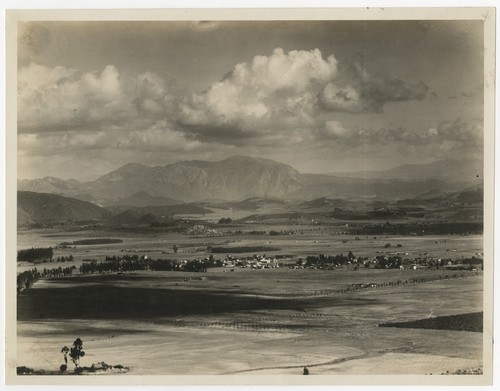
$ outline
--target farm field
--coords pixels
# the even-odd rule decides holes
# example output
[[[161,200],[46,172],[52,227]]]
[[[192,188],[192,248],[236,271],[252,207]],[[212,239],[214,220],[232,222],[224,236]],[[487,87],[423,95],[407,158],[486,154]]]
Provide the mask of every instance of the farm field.
[[[335,271],[276,269],[260,270],[239,269],[231,274],[219,269],[209,269],[209,273],[150,272],[115,275],[78,276],[69,278],[41,280],[18,297],[18,362],[29,367],[51,369],[58,368],[62,360],[60,348],[78,336],[83,340],[87,354],[82,365],[103,361],[123,364],[131,368],[129,374],[301,374],[303,366],[308,366],[312,374],[363,374],[378,373],[416,374],[439,373],[482,365],[482,333],[439,330],[403,329],[377,327],[379,323],[414,320],[435,316],[481,311],[482,307],[482,277],[480,273],[464,272],[464,278],[460,278],[400,286],[369,289],[341,294],[320,294],[329,289],[335,290],[355,283],[368,281],[380,283],[409,278],[428,278],[451,273],[447,271],[373,270]],[[222,349],[225,353],[214,362],[211,357]]]
[[[409,322],[440,316],[455,315],[482,311],[483,280],[481,271],[428,270],[355,268],[349,265],[333,270],[279,268],[259,269],[232,267],[210,267],[206,273],[167,271],[145,271],[84,275],[78,274],[78,267],[87,259],[103,261],[106,256],[132,255],[183,260],[209,257],[211,247],[265,246],[279,249],[266,256],[287,255],[293,260],[319,254],[334,255],[352,252],[357,256],[398,255],[403,258],[436,257],[455,259],[482,255],[482,236],[401,236],[359,237],[339,233],[339,227],[306,225],[288,235],[262,235],[260,231],[285,231],[288,226],[242,225],[219,228],[218,236],[153,231],[40,229],[19,231],[17,248],[54,247],[54,258],[72,255],[72,262],[50,262],[37,265],[38,269],[77,266],[72,276],[64,278],[43,278],[17,296],[18,365],[55,371],[62,363],[61,347],[70,344],[77,336],[83,340],[86,354],[80,365],[90,365],[97,362],[119,363],[130,368],[129,374],[220,374],[300,374],[306,365],[312,374],[440,374],[466,368],[482,368],[482,332],[379,327],[382,323]],[[78,244],[58,249],[58,244],[105,238],[123,240],[119,243]],[[34,268],[32,263],[18,262],[18,272]],[[376,284],[377,287],[355,290],[354,284]],[[255,253],[233,253],[234,257],[248,257]],[[219,253],[213,257],[223,259],[229,254]]]
[[[336,227],[325,227],[305,226],[302,233],[275,236],[250,234],[250,230],[254,231],[285,230],[286,226],[243,226],[239,227],[224,228],[232,232],[242,230],[242,233],[234,233],[217,236],[190,235],[179,233],[153,231],[149,232],[131,232],[112,230],[85,230],[73,232],[53,229],[25,230],[18,233],[17,250],[35,247],[54,247],[54,258],[73,255],[75,266],[79,266],[84,259],[93,259],[102,260],[106,256],[132,254],[145,255],[152,258],[190,259],[208,257],[211,252],[206,247],[213,246],[235,247],[242,246],[268,246],[280,249],[265,255],[290,255],[296,258],[322,254],[330,255],[347,254],[350,250],[357,256],[363,257],[381,255],[399,255],[405,258],[428,257],[457,259],[482,254],[482,236],[477,235],[465,236],[450,235],[432,236],[368,236],[340,235]],[[60,242],[71,242],[90,238],[103,238],[122,239],[123,243],[88,245],[77,245],[72,248],[55,248]],[[33,268],[32,264],[19,262],[18,271]],[[42,266],[50,268],[61,266],[55,263],[47,263]],[[239,256],[251,256],[256,253],[233,254]],[[176,254],[172,248],[175,244],[179,249]],[[223,259],[225,254],[213,254]],[[391,248],[385,248],[388,243]]]

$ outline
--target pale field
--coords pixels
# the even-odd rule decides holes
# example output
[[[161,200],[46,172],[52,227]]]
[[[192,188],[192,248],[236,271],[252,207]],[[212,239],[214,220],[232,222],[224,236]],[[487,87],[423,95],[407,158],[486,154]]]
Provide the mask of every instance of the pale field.
[[[150,272],[96,276],[75,276],[68,279],[41,280],[17,298],[18,359],[9,365],[24,365],[38,369],[57,370],[62,363],[61,348],[79,337],[83,340],[86,353],[81,365],[103,362],[128,366],[133,375],[276,374],[301,375],[303,366],[308,366],[311,374],[438,374],[458,369],[482,366],[482,333],[452,331],[387,328],[377,327],[382,323],[482,311],[483,286],[481,273],[423,270],[349,270],[345,268],[333,271],[277,269],[262,270],[213,268],[206,273]],[[272,246],[282,249],[266,255],[287,254],[297,257],[319,254],[334,255],[351,251],[359,257],[398,253],[405,258],[422,256],[458,259],[482,252],[482,236],[360,237],[338,234],[339,227],[313,226],[272,226],[252,224],[219,228],[224,231],[243,230],[247,233],[217,237],[195,237],[179,233],[104,231],[67,232],[55,230],[20,231],[18,235],[18,249],[54,246],[61,242],[97,237],[120,238],[124,243],[80,246],[69,249],[54,250],[54,257],[74,255],[74,263],[42,263],[38,268],[78,265],[86,258],[101,260],[107,255],[137,254],[155,258],[188,259],[207,257],[206,246]],[[467,276],[463,278],[366,290],[341,294],[322,294],[348,287],[354,283],[402,281],[413,278],[428,278],[454,274]],[[288,236],[249,235],[248,230],[291,229],[304,231]],[[29,263],[18,264],[18,272],[32,267]],[[180,248],[176,255],[171,247],[175,244]],[[226,254],[213,254],[217,258],[224,258]],[[391,249],[384,248],[385,243],[391,243]]]
[[[205,274],[207,281],[185,279],[199,278],[200,274],[169,272],[136,274],[117,276],[93,276],[41,281],[18,299],[18,365],[55,370],[62,364],[61,347],[70,344],[77,336],[83,340],[87,354],[82,361],[82,366],[102,361],[131,367],[130,374],[198,374],[301,374],[303,366],[308,366],[312,374],[437,374],[482,365],[482,334],[471,332],[386,328],[377,327],[379,323],[479,311],[482,311],[482,276],[470,273],[464,278],[387,288],[372,289],[345,294],[309,296],[313,288],[319,290],[344,287],[355,281],[391,281],[407,277],[430,276],[425,272],[364,270],[360,273],[354,271],[275,270],[239,270],[233,273],[211,270]],[[271,298],[293,289],[304,296],[285,299]]]

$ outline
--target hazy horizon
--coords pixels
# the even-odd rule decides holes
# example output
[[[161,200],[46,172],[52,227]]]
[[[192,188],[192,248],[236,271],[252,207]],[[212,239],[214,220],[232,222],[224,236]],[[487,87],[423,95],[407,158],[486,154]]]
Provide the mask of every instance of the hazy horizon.
[[[51,176],[64,179],[91,180],[131,162],[152,166],[164,165],[184,160],[218,161],[236,155],[266,158],[287,164],[304,173],[326,173],[389,169],[405,164],[429,163],[446,159],[483,158],[483,21],[253,21],[249,22],[31,22],[19,24],[18,73],[18,177],[29,179]]]
[[[260,158],[255,156],[243,155],[233,155],[223,158],[210,160],[198,159],[178,160],[178,161],[165,164],[160,164],[152,165],[146,164],[136,161],[129,162],[118,166],[104,173],[88,179],[80,180],[73,177],[56,177],[57,178],[65,180],[77,180],[82,182],[95,180],[101,176],[119,169],[129,164],[137,164],[152,168],[159,167],[164,167],[168,165],[186,161],[196,161],[217,162],[237,157],[248,157],[258,159],[263,159],[275,161],[277,163],[286,164],[295,169],[293,165],[283,162],[268,158]],[[323,174],[327,175],[348,174],[352,174],[362,172],[362,170],[342,171],[312,172],[305,172],[298,170],[301,174]],[[401,167],[409,163],[395,165],[385,168],[381,168],[372,170],[368,169],[365,171],[372,172],[382,172]],[[436,163],[446,160],[451,160],[449,159],[441,159],[428,162],[412,163],[412,165],[424,165]],[[33,178],[24,178],[18,176],[18,180],[24,180],[43,179],[47,177],[53,177],[55,176],[47,175],[46,176]]]

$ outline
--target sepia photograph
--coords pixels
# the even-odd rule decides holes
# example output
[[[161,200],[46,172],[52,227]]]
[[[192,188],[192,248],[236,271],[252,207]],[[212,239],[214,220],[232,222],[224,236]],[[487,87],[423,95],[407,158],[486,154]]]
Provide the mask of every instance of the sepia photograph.
[[[492,383],[493,295],[493,208],[495,8],[417,9],[260,10],[7,11],[7,138],[6,377],[9,384],[369,384],[487,385]]]

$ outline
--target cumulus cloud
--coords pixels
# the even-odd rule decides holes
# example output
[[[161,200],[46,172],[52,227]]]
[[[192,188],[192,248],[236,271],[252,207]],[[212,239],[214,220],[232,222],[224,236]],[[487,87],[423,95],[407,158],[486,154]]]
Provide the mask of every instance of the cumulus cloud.
[[[142,130],[108,130],[71,132],[62,134],[55,132],[44,132],[36,134],[28,133],[21,133],[18,137],[18,145],[20,150],[32,155],[49,155],[78,151],[110,149],[127,150],[134,150],[144,152],[164,151],[187,152],[203,147],[203,143],[197,140],[189,138],[182,132],[176,129],[167,120],[161,120]]]
[[[149,121],[156,115],[164,114],[165,108],[166,91],[163,80],[151,73],[146,73],[133,77],[122,75],[115,66],[109,65],[99,72],[81,73],[75,70],[59,66],[53,68],[33,63],[20,69],[18,73],[18,123],[20,131],[41,130],[72,130],[92,127],[99,131],[101,126],[118,126],[131,120],[138,121],[142,120]]]
[[[194,128],[199,128],[199,132],[208,132],[223,128],[229,129],[237,136],[252,134],[259,129],[272,127],[277,128],[290,128],[302,126],[310,126],[316,122],[317,105],[317,96],[325,84],[334,79],[337,73],[337,62],[332,55],[325,60],[319,50],[307,51],[292,51],[286,53],[278,47],[271,56],[255,56],[251,62],[239,64],[220,81],[213,84],[204,93],[194,94],[179,104],[179,123]]]
[[[325,126],[318,129],[319,139],[332,139],[334,140],[339,139],[345,139],[352,138],[353,134],[351,130],[344,127],[340,121],[326,121]]]
[[[363,143],[370,143],[375,146],[393,143],[423,143],[452,137],[453,129],[463,129],[458,139],[465,143],[468,133],[460,125],[438,124],[424,132],[414,133],[402,128],[390,129],[363,129],[344,125],[335,112],[359,113],[365,111],[380,111],[387,102],[423,99],[428,88],[422,83],[411,83],[370,74],[359,62],[352,62],[349,67],[340,67],[333,55],[326,57],[317,49],[311,51],[297,50],[286,52],[278,47],[268,56],[255,56],[251,61],[239,63],[219,81],[211,84],[205,91],[186,96],[171,93],[164,80],[154,73],[126,74],[113,64],[89,73],[60,66],[53,67],[32,63],[18,70],[18,106],[19,154],[23,159],[33,161],[34,156],[51,156],[60,155],[80,157],[106,152],[107,156],[113,155],[118,162],[125,158],[142,159],[142,154],[158,156],[163,152],[168,152],[170,157],[182,154],[195,156],[214,149],[248,151],[272,155],[278,148],[308,148],[321,143],[354,149]]]
[[[453,121],[443,121],[438,124],[438,126],[429,130],[433,137],[440,141],[448,141],[456,146],[462,146],[470,148],[482,148],[483,144],[483,124],[477,121],[469,122],[461,119],[457,119]]]
[[[327,137],[330,125],[325,124],[323,115],[330,112],[346,112],[350,113],[371,112],[381,112],[385,104],[392,102],[400,102],[423,99],[427,95],[428,87],[422,82],[410,83],[397,78],[390,78],[370,73],[364,66],[362,56],[356,56],[345,66],[339,67],[333,54],[325,59],[319,50],[306,51],[302,50],[286,52],[277,47],[270,56],[255,56],[252,61],[238,64],[218,82],[214,83],[204,92],[195,94],[183,100],[177,105],[174,116],[181,125],[201,139],[210,140],[222,140],[229,143],[234,143],[236,139],[255,137],[270,129],[286,137],[290,130],[300,128],[311,133],[317,132]]]
[[[326,57],[317,49],[311,51],[297,50],[287,52],[277,47],[270,56],[257,55],[249,62],[239,63],[219,81],[214,83],[205,91],[186,97],[170,95],[165,81],[154,73],[146,72],[139,75],[125,75],[115,65],[108,65],[104,69],[85,73],[60,66],[50,67],[33,63],[18,71],[18,125],[20,132],[60,131],[99,131],[115,129],[143,131],[160,119],[167,119],[189,138],[195,138],[203,142],[214,141],[230,145],[236,145],[250,139],[266,138],[271,133],[285,142],[312,137],[316,131],[323,137],[337,137],[333,123],[325,123],[324,115],[330,112],[358,113],[363,111],[378,112],[389,102],[423,99],[429,88],[422,82],[412,83],[371,74],[364,66],[361,57],[357,57],[344,67],[339,67],[333,55]]]
[[[432,147],[432,151],[439,150],[446,152],[450,152],[462,150],[472,151],[478,151],[482,150],[483,130],[482,123],[475,121],[469,122],[461,119],[457,119],[452,121],[443,121],[434,126],[427,129],[423,129],[411,130],[405,127],[358,128],[360,127],[347,128],[337,121],[327,121],[324,128],[320,129],[316,132],[316,137],[319,142],[332,141],[337,145],[355,148],[368,145],[373,146],[385,146],[390,145],[409,146],[417,148],[421,148]]]
[[[324,87],[319,96],[321,102],[324,108],[329,111],[348,112],[360,112],[362,108],[361,95],[355,88],[349,85],[344,87],[340,87],[334,83],[330,82]]]
[[[221,158],[216,153],[234,154],[229,146],[217,146],[215,153],[213,146],[189,137],[165,120],[160,120],[143,130],[110,129],[95,131],[23,133],[18,135],[18,170],[20,177],[35,178],[49,175],[66,178],[75,177],[79,179],[90,180],[99,175],[104,174],[122,165],[132,162],[140,162],[147,165],[155,165],[189,159],[214,159]]]

